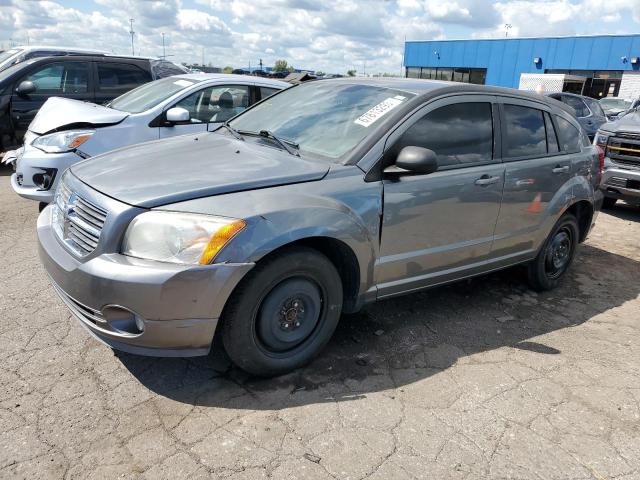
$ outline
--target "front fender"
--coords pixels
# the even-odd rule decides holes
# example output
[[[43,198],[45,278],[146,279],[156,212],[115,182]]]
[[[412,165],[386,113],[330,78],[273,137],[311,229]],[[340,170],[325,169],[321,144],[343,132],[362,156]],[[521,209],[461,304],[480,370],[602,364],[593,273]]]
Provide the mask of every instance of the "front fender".
[[[324,238],[340,241],[351,249],[357,261],[360,274],[360,294],[373,283],[373,273],[377,244],[377,224],[367,223],[364,218],[344,204],[329,198],[313,197],[305,195],[296,195],[291,198],[289,203],[290,207],[266,213],[248,220],[248,226],[222,252],[216,262],[257,262],[273,251],[301,240]]]

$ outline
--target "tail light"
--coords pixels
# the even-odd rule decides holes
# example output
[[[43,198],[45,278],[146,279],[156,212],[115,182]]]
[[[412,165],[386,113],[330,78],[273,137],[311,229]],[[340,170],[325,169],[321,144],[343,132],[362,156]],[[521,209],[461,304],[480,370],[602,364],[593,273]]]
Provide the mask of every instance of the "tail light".
[[[605,154],[605,150],[600,145],[596,145],[597,153],[598,151],[599,165],[600,174],[601,176],[604,172]]]

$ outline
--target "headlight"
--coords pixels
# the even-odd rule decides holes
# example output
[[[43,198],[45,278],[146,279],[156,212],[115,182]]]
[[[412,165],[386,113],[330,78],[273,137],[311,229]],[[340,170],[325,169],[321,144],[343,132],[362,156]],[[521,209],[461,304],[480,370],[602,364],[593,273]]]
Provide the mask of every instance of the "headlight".
[[[62,153],[74,150],[75,149],[87,141],[95,132],[95,130],[72,130],[44,135],[35,139],[32,143],[33,146],[47,153]]]
[[[205,215],[173,212],[164,212],[154,211],[140,214],[131,222],[125,234],[122,253],[129,256],[165,262],[187,264],[209,264],[229,241],[247,225],[243,220]]]
[[[595,136],[594,141],[594,145],[597,145],[605,149],[607,145],[609,136],[600,132],[597,132]]]

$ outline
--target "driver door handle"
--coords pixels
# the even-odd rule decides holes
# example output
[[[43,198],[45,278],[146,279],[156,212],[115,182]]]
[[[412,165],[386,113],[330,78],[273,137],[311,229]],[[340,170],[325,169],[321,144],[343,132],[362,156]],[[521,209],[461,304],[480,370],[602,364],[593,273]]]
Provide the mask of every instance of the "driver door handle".
[[[499,176],[490,176],[485,174],[476,180],[474,181],[475,185],[484,186],[496,183],[502,178]]]
[[[569,172],[569,166],[564,166],[556,165],[556,167],[552,169],[552,171],[554,174],[567,173]]]

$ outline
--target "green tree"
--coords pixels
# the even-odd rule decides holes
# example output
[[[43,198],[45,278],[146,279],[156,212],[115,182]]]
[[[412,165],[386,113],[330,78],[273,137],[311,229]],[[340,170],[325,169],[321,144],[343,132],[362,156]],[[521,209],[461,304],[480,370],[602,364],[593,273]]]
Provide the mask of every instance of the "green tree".
[[[351,69],[347,71],[347,75],[350,77],[354,77],[356,75],[356,71],[357,70]]]
[[[280,59],[275,61],[273,69],[276,72],[281,72],[288,71],[288,65],[287,61],[283,59]]]
[[[233,67],[229,66],[227,66],[223,68],[223,73],[229,74],[233,72]]]

